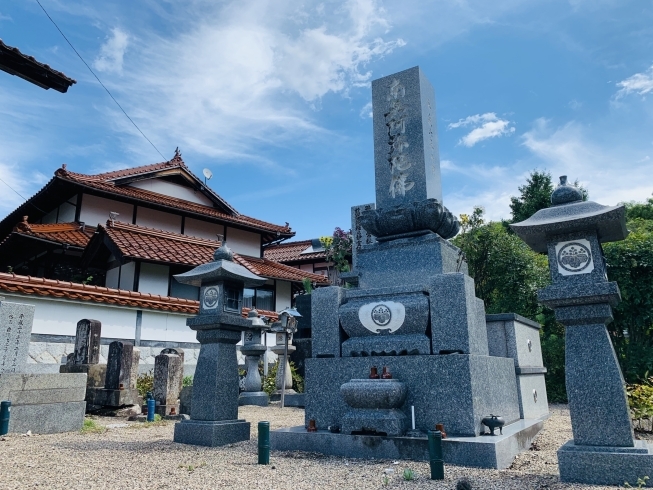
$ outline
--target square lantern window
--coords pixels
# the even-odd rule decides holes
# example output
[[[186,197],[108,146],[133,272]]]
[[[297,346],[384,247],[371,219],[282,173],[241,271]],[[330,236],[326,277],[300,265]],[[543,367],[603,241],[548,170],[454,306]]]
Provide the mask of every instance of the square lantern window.
[[[243,296],[242,293],[242,289],[236,288],[225,284],[224,289],[224,311],[232,312],[240,314],[242,307]]]

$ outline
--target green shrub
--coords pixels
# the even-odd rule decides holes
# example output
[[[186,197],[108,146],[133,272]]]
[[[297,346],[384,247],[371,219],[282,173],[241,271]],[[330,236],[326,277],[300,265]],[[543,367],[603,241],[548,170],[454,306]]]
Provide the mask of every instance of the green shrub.
[[[151,370],[146,373],[139,374],[136,385],[139,394],[144,400],[147,392],[153,392],[154,386],[154,378],[153,371]]]
[[[182,382],[182,386],[185,387],[192,386],[193,384],[193,376],[189,375],[188,376],[184,376]]]
[[[263,378],[263,391],[270,395],[276,391],[276,375],[279,368],[279,360],[268,370],[268,376]],[[292,388],[299,393],[304,393],[304,379],[297,372],[294,362],[290,362],[291,372],[293,383]]]
[[[626,387],[629,407],[631,412],[631,416],[633,420],[641,430],[643,421],[650,421],[653,417],[653,377],[647,377],[639,383],[629,384]]]

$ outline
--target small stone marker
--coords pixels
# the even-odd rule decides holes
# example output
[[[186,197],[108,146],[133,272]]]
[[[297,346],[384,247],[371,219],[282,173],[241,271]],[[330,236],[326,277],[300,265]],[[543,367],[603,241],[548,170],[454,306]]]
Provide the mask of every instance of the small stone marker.
[[[69,360],[73,364],[99,364],[101,332],[101,321],[90,319],[82,319],[77,324],[74,352]]]
[[[376,199],[377,209],[434,198],[442,204],[442,194],[437,132],[435,114],[435,94],[432,86],[418,66],[374,81],[372,86]]]
[[[178,400],[182,386],[183,376],[183,350],[181,355],[171,353],[175,349],[164,349],[160,354],[155,357],[154,378],[154,384],[153,395],[156,402],[156,413],[162,416],[171,415],[177,415],[180,413]]]
[[[2,301],[0,304],[0,373],[19,373],[24,371],[28,353],[35,307],[32,305],[13,303]]]
[[[124,389],[135,389],[140,352],[132,344],[115,341],[110,344],[108,356],[105,389],[118,390],[122,384]]]

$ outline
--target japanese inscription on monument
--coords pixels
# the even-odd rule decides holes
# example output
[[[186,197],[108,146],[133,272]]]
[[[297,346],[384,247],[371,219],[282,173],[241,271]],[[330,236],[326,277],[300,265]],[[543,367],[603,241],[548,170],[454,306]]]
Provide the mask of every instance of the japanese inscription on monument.
[[[376,186],[376,207],[381,208],[434,198],[442,203],[442,197],[436,126],[434,118],[435,100],[433,88],[418,66],[390,76],[373,81],[372,86],[374,130],[375,178]]]
[[[24,369],[29,350],[29,346],[34,312],[34,306],[7,302],[0,302],[0,373],[9,372],[22,372]]]

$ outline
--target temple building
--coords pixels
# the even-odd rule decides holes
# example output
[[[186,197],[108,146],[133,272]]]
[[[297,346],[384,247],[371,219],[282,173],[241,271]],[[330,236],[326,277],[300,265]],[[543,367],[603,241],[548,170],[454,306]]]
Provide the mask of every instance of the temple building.
[[[32,342],[64,340],[74,334],[76,322],[83,318],[93,318],[103,322],[102,337],[132,339],[143,348],[150,344],[195,342],[194,333],[185,326],[185,319],[198,311],[198,289],[177,282],[173,276],[212,260],[213,251],[225,240],[235,253],[235,260],[253,273],[267,279],[266,285],[245,291],[241,307],[257,309],[271,315],[291,305],[293,296],[302,289],[302,281],[307,278],[316,285],[329,285],[328,277],[318,269],[288,265],[269,256],[266,250],[296,235],[287,224],[276,225],[241,214],[190,171],[178,150],[168,162],[91,175],[72,172],[63,165],[43,188],[0,222],[0,297],[37,305]]]

